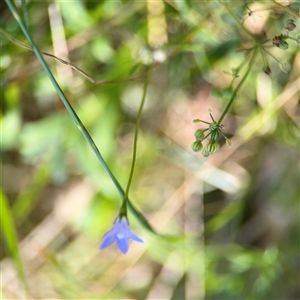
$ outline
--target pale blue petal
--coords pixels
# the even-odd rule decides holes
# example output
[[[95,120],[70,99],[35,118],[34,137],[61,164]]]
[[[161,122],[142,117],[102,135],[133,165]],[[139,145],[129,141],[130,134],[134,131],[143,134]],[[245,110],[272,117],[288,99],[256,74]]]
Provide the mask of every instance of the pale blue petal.
[[[137,242],[144,243],[143,239],[142,239],[138,236],[132,232],[130,232],[130,235],[128,237],[133,240]]]
[[[112,244],[115,240],[115,236],[111,233],[113,232],[108,232],[108,233],[104,235],[101,245],[100,245],[99,249],[102,250],[106,248]]]
[[[121,219],[121,220],[115,223],[114,225],[114,229],[119,232],[125,232],[129,230],[130,230],[129,226],[126,219]]]
[[[121,238],[118,238],[117,236],[116,241],[117,245],[120,251],[124,254],[126,254],[128,250],[128,248],[129,248],[127,239],[125,237]]]

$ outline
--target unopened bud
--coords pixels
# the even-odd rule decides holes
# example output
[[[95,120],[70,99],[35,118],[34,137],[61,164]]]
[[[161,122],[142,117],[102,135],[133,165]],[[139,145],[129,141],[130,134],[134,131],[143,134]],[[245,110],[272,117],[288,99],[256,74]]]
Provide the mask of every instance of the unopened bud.
[[[215,151],[215,146],[214,145],[216,144],[211,142],[207,144],[206,147],[207,152],[212,153],[216,152]]]
[[[231,148],[232,144],[232,143],[231,139],[227,138],[226,141],[227,146],[230,148]]]

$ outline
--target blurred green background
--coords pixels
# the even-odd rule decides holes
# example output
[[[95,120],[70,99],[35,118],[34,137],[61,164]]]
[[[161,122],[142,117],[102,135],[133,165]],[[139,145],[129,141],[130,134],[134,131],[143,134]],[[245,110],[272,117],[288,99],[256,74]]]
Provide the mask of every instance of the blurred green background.
[[[144,71],[149,64],[154,64],[142,119],[138,144],[138,154],[130,198],[159,233],[190,236],[185,240],[171,242],[148,232],[129,214],[131,229],[146,241],[145,245],[132,242],[126,257],[113,245],[99,253],[98,248],[103,234],[111,228],[121,203],[117,191],[65,109],[33,52],[18,46],[1,33],[1,94],[2,223],[9,237],[1,234],[2,299],[285,299],[299,299],[300,266],[299,247],[299,50],[294,40],[288,39],[289,49],[267,48],[282,64],[267,55],[268,62],[273,74],[272,78],[263,73],[265,63],[259,55],[232,108],[223,121],[224,131],[232,139],[233,145],[229,150],[223,143],[218,153],[206,158],[191,150],[195,131],[202,126],[191,122],[195,117],[209,122],[208,108],[218,120],[228,100],[225,92],[222,98],[211,97],[211,89],[227,89],[233,77],[228,74],[245,59],[244,50],[254,45],[244,28],[260,42],[269,41],[280,34],[287,20],[293,18],[297,27],[289,36],[296,37],[299,33],[299,2],[294,1],[281,7],[273,1],[228,1],[230,11],[219,1],[116,1],[55,1],[43,2],[27,1],[29,30],[39,49],[72,63],[95,80],[122,80],[138,76],[134,80],[105,84],[94,84],[70,67],[45,56],[47,62],[66,96],[87,128],[111,169],[124,188],[129,175],[132,153],[135,121],[144,83]],[[1,28],[18,41],[29,45],[5,3],[1,3]],[[18,248],[25,275],[17,275]],[[8,225],[13,223],[18,243],[14,244],[14,232]],[[24,291],[24,277],[29,287],[29,292]],[[18,12],[22,14],[21,2],[17,1]],[[249,9],[259,11],[249,17]]]

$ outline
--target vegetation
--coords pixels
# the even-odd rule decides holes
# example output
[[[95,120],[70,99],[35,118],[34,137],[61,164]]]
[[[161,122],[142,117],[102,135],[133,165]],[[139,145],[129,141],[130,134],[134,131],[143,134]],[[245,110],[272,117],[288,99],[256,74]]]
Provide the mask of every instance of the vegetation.
[[[1,7],[1,82],[3,94],[1,121],[2,188],[1,193],[1,241],[2,299],[299,299],[299,118],[299,48],[300,44],[299,1],[188,1],[166,0],[128,1],[124,0],[35,2],[6,0]],[[129,250],[124,236],[142,243],[129,242]]]

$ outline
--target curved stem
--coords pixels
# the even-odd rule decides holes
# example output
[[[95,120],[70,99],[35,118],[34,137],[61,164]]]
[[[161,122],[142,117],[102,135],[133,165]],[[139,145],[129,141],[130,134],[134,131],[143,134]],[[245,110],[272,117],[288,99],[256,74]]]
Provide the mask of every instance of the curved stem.
[[[147,91],[147,90],[149,83],[150,74],[150,70],[148,70],[144,84],[143,91],[142,99],[140,104],[136,122],[135,130],[134,141],[133,151],[131,168],[128,181],[126,188],[126,189],[119,215],[122,216],[127,215],[127,211],[128,197],[130,188],[132,181],[135,166],[137,150],[137,145],[139,129],[142,112],[145,102]]]
[[[234,91],[221,116],[217,123],[219,126],[220,124],[229,110],[234,100],[236,95],[240,89],[250,73],[251,69],[252,66],[256,55],[257,49],[254,49],[254,53],[253,53],[248,65],[248,68],[244,76],[241,80],[238,85]]]

